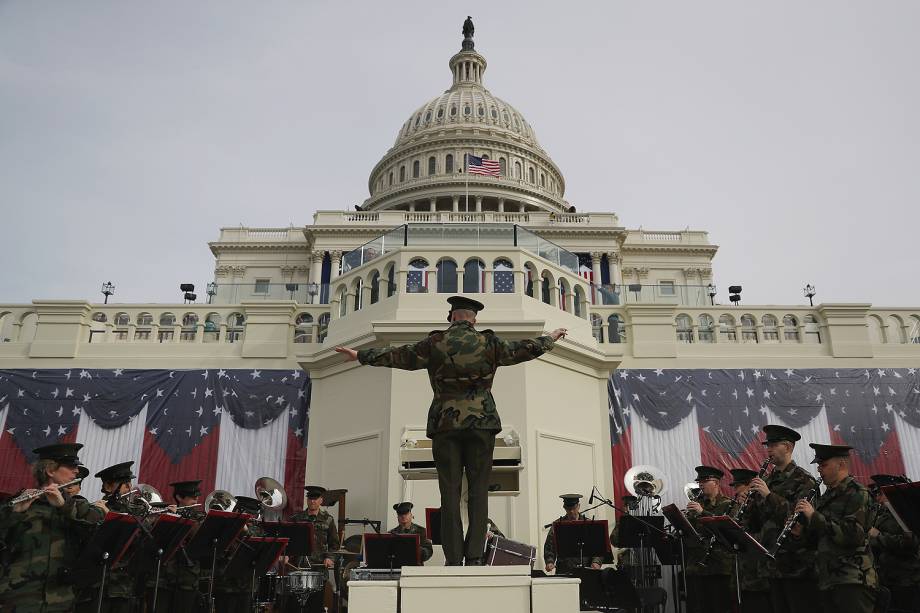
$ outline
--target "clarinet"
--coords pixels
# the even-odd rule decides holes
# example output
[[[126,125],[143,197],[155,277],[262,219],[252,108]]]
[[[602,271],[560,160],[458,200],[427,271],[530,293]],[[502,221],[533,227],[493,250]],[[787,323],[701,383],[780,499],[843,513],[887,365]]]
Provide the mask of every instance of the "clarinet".
[[[740,523],[741,520],[751,500],[757,493],[749,491],[745,499],[735,510],[730,516],[734,520]],[[769,467],[773,465],[773,460],[767,457],[762,464],[756,478],[763,479],[768,471]]]
[[[770,553],[775,556],[785,542],[795,525],[802,516],[802,512],[795,512],[790,515],[777,538],[773,549]],[[804,499],[812,505],[820,492],[820,487],[823,481],[822,477],[818,477],[814,487],[807,495]]]

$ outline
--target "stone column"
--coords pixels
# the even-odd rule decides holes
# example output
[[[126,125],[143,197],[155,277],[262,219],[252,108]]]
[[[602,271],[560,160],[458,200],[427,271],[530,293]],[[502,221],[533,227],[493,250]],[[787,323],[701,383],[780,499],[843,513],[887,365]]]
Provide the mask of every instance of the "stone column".
[[[159,323],[155,321],[151,325],[150,340],[149,341],[153,343],[159,343]]]
[[[437,293],[438,284],[437,280],[438,276],[438,271],[436,266],[432,270],[428,271],[428,293]]]
[[[503,198],[499,198],[498,201],[498,212],[503,212],[505,211],[504,207],[505,203],[505,199]]]
[[[610,279],[610,283],[613,284],[622,285],[622,281],[619,272],[619,255],[615,252],[607,252]]]
[[[226,322],[222,321],[219,325],[217,341],[218,343],[225,342],[227,337],[227,329],[228,327]]]
[[[456,272],[457,276],[457,292],[462,294],[463,290],[464,274],[464,270],[462,267],[458,267]]]
[[[486,269],[484,272],[484,286],[482,289],[483,293],[493,293],[493,269]]]
[[[409,212],[415,212],[415,201],[410,201],[409,206]]]
[[[341,251],[330,251],[331,266],[330,273],[330,280],[334,279],[340,276],[341,263],[343,252]]]
[[[371,282],[367,282],[362,284],[362,297],[361,302],[362,308],[365,308],[371,304],[371,299],[372,289]],[[378,294],[378,302],[380,298],[379,291]]]
[[[128,330],[127,335],[126,342],[134,342],[135,338],[136,330],[136,323],[132,320],[128,325]]]
[[[378,301],[381,301],[388,297],[388,279],[382,275],[377,279]]]
[[[452,197],[452,211],[455,213],[459,212],[459,203],[460,197],[456,195]]]
[[[431,212],[435,212],[436,210],[436,206],[437,198],[435,197],[430,197],[429,200],[429,208]]]
[[[514,277],[515,289],[516,292],[522,295],[526,295],[527,277],[527,270],[514,270],[513,273]]]
[[[310,271],[309,282],[316,283],[318,289],[317,293],[312,299],[312,303],[318,303],[320,294],[321,294],[322,282],[322,264],[324,253],[324,251],[313,251],[311,255],[311,267]]]
[[[595,304],[601,304],[601,301],[599,293],[596,288],[600,286],[602,281],[601,264],[602,252],[591,252],[592,262],[592,267],[593,287],[591,288],[592,294],[592,302]]]
[[[181,324],[177,321],[173,327],[173,336],[172,343],[179,343],[180,341],[182,328]]]
[[[483,197],[481,196],[476,196],[475,199],[475,211],[477,212],[481,212],[482,210],[482,201]]]
[[[196,333],[195,342],[201,344],[204,340],[204,335],[205,325],[203,321],[199,321],[196,326]]]

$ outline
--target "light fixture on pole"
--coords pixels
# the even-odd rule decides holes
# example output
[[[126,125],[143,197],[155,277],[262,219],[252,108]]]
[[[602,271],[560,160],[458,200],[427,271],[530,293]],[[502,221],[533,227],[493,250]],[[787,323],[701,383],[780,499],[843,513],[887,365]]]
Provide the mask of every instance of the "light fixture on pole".
[[[710,296],[711,305],[714,306],[714,297],[717,292],[717,287],[710,282],[707,286],[707,291],[709,298]]]
[[[738,285],[729,286],[729,300],[735,305],[740,304],[741,296],[742,286]]]
[[[192,303],[196,300],[197,296],[193,293],[195,288],[194,284],[183,283],[185,284],[180,284],[180,289],[184,294],[184,299],[185,303]]]
[[[315,282],[310,282],[307,286],[307,294],[309,295],[310,299],[309,303],[313,305],[315,296],[319,293],[319,285]]]
[[[209,282],[206,287],[206,292],[208,296],[208,304],[212,303],[213,298],[217,291],[217,286],[216,282]]]
[[[816,290],[814,286],[810,284],[806,284],[806,285],[803,289],[804,296],[808,298],[811,306],[813,306],[813,298],[816,294]]]
[[[299,284],[293,283],[287,283],[285,286],[286,290],[290,292],[290,299],[293,300],[294,298],[294,294],[299,288]]]
[[[104,304],[107,304],[109,296],[114,295],[115,291],[115,285],[109,281],[103,283],[101,288],[101,292],[105,297]]]

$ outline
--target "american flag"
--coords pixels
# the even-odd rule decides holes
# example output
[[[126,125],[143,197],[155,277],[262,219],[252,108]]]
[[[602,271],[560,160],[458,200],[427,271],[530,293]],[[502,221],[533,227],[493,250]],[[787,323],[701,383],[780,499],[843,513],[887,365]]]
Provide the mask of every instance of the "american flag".
[[[473,175],[480,175],[498,177],[500,176],[500,166],[499,162],[467,154],[467,173]]]
[[[497,270],[494,273],[494,293],[514,293],[514,275],[513,271]]]

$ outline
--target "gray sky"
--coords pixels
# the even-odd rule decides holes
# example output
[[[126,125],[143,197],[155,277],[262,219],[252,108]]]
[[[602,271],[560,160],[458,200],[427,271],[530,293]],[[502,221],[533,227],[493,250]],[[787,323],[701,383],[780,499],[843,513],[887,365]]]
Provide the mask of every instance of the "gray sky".
[[[213,275],[213,260],[206,243],[217,238],[219,226],[309,224],[315,210],[350,208],[367,196],[367,177],[412,111],[450,86],[448,58],[459,49],[465,9],[438,2],[44,2],[0,0],[0,260],[3,264],[0,302],[24,302],[36,298],[98,298],[101,281],[117,283],[116,301],[176,301],[181,281],[203,286]],[[920,3],[911,1],[619,2],[564,3],[527,1],[489,3],[475,15],[477,48],[489,61],[484,83],[496,95],[519,108],[566,177],[566,198],[581,211],[615,211],[627,228],[706,229],[720,250],[714,264],[717,285],[743,284],[745,304],[803,304],[802,284],[813,282],[822,301],[863,301],[892,306],[920,304],[916,280],[916,238],[920,222],[920,78],[918,74]]]

